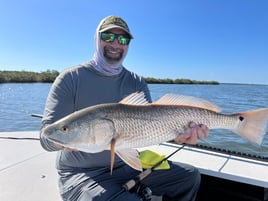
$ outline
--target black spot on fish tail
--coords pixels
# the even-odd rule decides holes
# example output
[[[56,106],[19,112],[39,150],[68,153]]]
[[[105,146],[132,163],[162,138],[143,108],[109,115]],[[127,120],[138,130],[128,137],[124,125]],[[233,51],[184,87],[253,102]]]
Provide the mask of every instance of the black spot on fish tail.
[[[240,116],[239,115],[239,120],[242,121],[244,120],[244,117]]]

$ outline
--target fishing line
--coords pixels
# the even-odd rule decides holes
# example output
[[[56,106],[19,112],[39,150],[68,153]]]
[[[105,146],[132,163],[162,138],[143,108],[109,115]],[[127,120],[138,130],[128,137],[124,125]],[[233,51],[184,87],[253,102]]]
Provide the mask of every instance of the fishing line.
[[[40,140],[40,138],[36,138],[26,137],[20,137],[22,138],[18,137],[6,137],[0,136],[0,139],[15,140]]]
[[[154,169],[160,165],[163,161],[167,160],[179,151],[185,147],[185,144],[182,144],[182,146],[163,159],[161,160],[152,167],[147,169],[139,174],[135,178],[128,181],[123,185],[121,190],[112,196],[108,201],[112,201],[114,200],[120,195],[125,192],[130,190],[138,184],[153,171],[154,171]]]

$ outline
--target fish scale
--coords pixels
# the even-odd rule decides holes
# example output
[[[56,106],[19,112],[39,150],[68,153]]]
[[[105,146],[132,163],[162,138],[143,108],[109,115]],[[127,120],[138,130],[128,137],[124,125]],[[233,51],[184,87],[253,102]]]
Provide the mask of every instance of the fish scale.
[[[185,126],[192,121],[198,124],[202,124],[207,125],[210,129],[219,128],[234,129],[239,121],[238,115],[230,115],[218,114],[215,112],[203,109],[187,107],[169,106],[136,106],[120,104],[112,106],[108,105],[102,108],[102,112],[107,114],[106,118],[113,121],[116,133],[115,136],[118,145],[116,149],[133,147],[134,148],[151,145],[152,144],[158,144],[162,142],[172,140],[180,134],[184,132]]]

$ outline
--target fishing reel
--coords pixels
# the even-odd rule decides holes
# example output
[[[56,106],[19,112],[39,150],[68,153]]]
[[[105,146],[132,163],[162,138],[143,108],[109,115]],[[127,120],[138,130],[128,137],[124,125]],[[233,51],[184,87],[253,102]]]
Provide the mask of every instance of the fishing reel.
[[[151,189],[143,184],[139,184],[137,187],[136,192],[140,198],[141,201],[151,201],[152,197],[152,193]]]

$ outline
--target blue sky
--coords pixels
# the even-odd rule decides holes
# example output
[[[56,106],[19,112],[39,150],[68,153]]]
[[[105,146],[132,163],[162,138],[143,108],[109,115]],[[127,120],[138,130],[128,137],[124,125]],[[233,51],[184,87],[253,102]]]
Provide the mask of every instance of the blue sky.
[[[94,39],[95,30],[101,19],[109,15],[118,15],[125,19],[129,25],[134,38],[130,45],[129,51],[124,64],[128,69],[146,77],[165,78],[184,78],[196,80],[214,80],[224,83],[268,84],[268,0],[153,0],[136,0],[131,1],[119,0],[0,0],[0,70],[25,70],[41,72],[48,69],[61,71],[66,68],[87,61],[91,59],[95,50]]]

